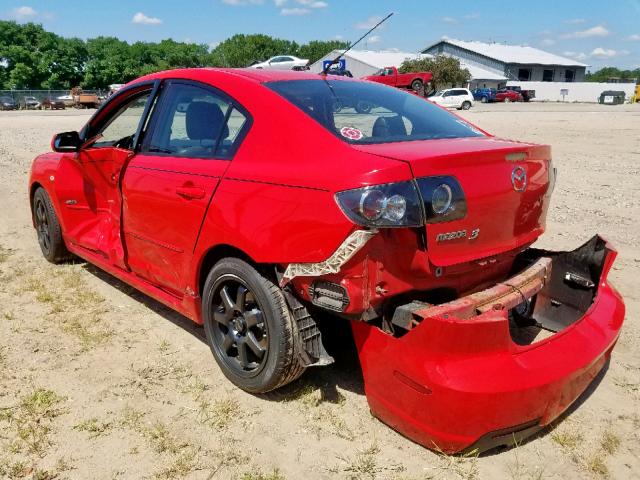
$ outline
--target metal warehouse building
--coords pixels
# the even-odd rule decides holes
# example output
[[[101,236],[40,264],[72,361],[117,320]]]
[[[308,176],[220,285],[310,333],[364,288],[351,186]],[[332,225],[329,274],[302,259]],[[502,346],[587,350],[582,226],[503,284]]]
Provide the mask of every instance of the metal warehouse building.
[[[543,51],[532,47],[479,42],[480,41],[463,41],[451,39],[443,39],[423,49],[422,53],[434,55],[448,55],[454,57],[467,64],[483,68],[503,76],[508,80],[517,81],[573,82],[583,82],[587,65],[574,60]],[[498,85],[485,85],[492,88]]]

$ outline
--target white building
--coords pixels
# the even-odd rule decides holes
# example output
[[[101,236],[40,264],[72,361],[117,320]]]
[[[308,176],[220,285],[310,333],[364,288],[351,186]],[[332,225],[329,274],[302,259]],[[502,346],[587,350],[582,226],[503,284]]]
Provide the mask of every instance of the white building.
[[[479,41],[464,41],[452,39],[443,39],[423,49],[421,53],[435,55],[447,55],[457,58],[466,64],[477,66],[491,71],[513,81],[576,82],[584,82],[586,64],[577,61],[528,46],[478,42]]]
[[[414,59],[424,57],[430,57],[430,55],[396,51],[383,51],[351,50],[345,54],[345,68],[350,71],[354,77],[359,78],[370,75],[385,67],[399,67],[406,59]],[[500,82],[505,83],[508,79],[503,75],[496,72],[468,62],[461,61],[461,66],[468,69],[471,73],[472,85],[489,86],[494,86]],[[334,50],[310,66],[310,71],[318,73],[323,70],[323,60],[332,60],[338,56],[341,52],[340,50]]]

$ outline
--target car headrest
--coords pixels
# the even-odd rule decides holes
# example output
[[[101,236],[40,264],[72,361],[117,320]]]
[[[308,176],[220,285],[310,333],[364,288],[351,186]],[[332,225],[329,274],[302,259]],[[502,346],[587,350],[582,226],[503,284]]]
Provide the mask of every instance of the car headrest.
[[[407,134],[406,128],[402,119],[399,115],[394,116],[384,117],[382,116],[378,117],[374,123],[372,130],[372,137],[383,137],[406,136]]]
[[[225,123],[225,117],[219,105],[210,102],[200,101],[192,101],[189,105],[186,111],[186,128],[188,139],[197,140],[210,140],[214,142],[219,138],[221,130],[224,128],[221,139],[228,137],[229,130]]]

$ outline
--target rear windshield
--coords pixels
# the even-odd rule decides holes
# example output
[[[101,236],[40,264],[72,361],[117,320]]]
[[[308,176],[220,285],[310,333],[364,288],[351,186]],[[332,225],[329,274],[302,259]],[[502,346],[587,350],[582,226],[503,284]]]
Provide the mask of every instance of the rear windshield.
[[[422,98],[394,88],[367,82],[357,82],[319,79],[317,80],[296,80],[269,82],[265,85],[295,105],[334,134],[346,141],[359,144],[369,144],[406,141],[484,136],[481,132],[462,120]]]

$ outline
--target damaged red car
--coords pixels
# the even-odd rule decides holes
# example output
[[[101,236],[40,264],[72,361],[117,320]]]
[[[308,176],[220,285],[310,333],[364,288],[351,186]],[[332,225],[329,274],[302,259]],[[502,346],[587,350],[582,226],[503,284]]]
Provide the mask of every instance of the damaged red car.
[[[189,69],[157,73],[132,82],[112,96],[79,132],[63,132],[52,139],[52,151],[34,159],[29,185],[33,219],[43,256],[55,264],[77,255],[204,326],[214,358],[228,379],[247,392],[267,392],[298,378],[307,367],[333,362],[323,345],[318,312],[328,312],[351,322],[372,413],[390,426],[424,446],[450,453],[509,444],[532,434],[559,416],[586,388],[609,359],[624,319],[624,303],[607,278],[617,251],[598,235],[573,251],[555,252],[531,247],[542,233],[555,178],[549,146],[497,139],[456,116],[412,94],[370,82],[298,72],[219,69]],[[335,108],[336,103],[353,106],[365,102],[371,109]]]

